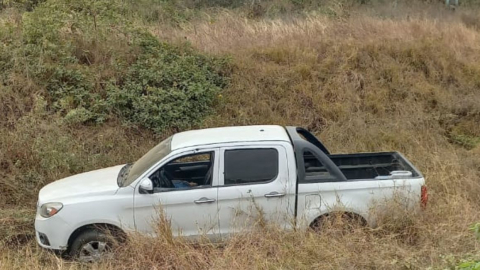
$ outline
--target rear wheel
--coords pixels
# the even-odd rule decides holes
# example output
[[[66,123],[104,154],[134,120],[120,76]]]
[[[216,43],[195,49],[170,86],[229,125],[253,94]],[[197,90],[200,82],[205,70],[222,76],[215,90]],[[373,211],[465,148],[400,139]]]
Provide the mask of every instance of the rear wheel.
[[[71,258],[75,259],[82,262],[96,262],[106,257],[111,256],[112,252],[113,241],[112,237],[99,230],[90,229],[81,233],[73,242],[71,246],[69,254]]]
[[[330,213],[332,214],[327,214],[320,217],[315,220],[311,225],[310,228],[316,232],[320,232],[325,231],[330,229],[334,232],[342,234],[350,233],[354,231],[355,229],[365,227],[367,224],[366,220],[362,217],[358,215],[350,213]]]

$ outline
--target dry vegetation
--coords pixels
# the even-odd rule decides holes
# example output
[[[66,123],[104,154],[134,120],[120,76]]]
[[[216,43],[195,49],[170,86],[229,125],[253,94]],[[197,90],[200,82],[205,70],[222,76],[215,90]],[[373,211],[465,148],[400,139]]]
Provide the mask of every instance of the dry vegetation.
[[[349,9],[334,4],[329,12],[311,12],[298,16],[248,19],[246,14],[225,9],[206,10],[199,18],[176,25],[149,22],[146,27],[161,39],[174,43],[188,41],[197,51],[231,58],[232,68],[229,86],[215,100],[215,113],[191,127],[260,124],[297,125],[307,127],[319,136],[333,152],[343,152],[397,150],[403,153],[424,173],[430,194],[429,207],[416,216],[392,209],[392,215],[383,217],[377,229],[358,229],[347,235],[340,234],[332,227],[319,234],[308,232],[286,232],[273,228],[258,228],[258,232],[239,235],[220,246],[205,242],[193,245],[181,239],[171,239],[160,225],[161,238],[151,240],[136,235],[119,251],[115,259],[88,266],[67,262],[39,249],[29,237],[33,232],[31,225],[32,212],[24,209],[34,209],[38,190],[50,181],[84,171],[134,160],[173,129],[157,135],[141,127],[126,125],[114,118],[102,124],[70,124],[64,121],[61,114],[49,111],[41,89],[27,78],[10,76],[10,81],[22,80],[20,88],[0,88],[0,206],[4,209],[0,218],[0,233],[5,239],[0,245],[0,269],[73,269],[82,268],[105,269],[243,269],[247,268],[322,269],[452,269],[463,259],[480,259],[480,245],[467,227],[480,220],[480,17],[476,11],[459,9],[455,12],[424,5],[424,12],[409,8],[399,11],[390,5]],[[22,22],[17,11],[8,9],[0,14],[0,24]]]

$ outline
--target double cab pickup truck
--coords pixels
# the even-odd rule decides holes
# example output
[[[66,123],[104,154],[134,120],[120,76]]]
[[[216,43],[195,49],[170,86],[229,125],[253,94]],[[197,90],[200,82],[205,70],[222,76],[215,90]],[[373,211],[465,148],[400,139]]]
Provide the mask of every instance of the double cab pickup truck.
[[[286,229],[305,229],[316,226],[322,218],[333,213],[341,212],[351,217],[357,217],[370,226],[375,226],[375,218],[370,212],[373,203],[384,202],[399,194],[406,198],[407,204],[414,208],[426,203],[427,194],[422,174],[403,156],[397,152],[342,154],[331,154],[317,138],[305,129],[297,127],[265,126],[245,126],[205,129],[178,133],[161,142],[133,164],[126,164],[80,174],[50,183],[40,190],[35,223],[36,237],[41,247],[65,252],[81,260],[90,261],[100,258],[109,249],[109,240],[101,230],[105,228],[123,235],[133,231],[148,234],[155,235],[155,224],[160,212],[170,221],[172,234],[192,238],[203,236],[223,239],[240,230],[248,230],[254,228],[250,219],[260,212],[264,221],[274,223]]]

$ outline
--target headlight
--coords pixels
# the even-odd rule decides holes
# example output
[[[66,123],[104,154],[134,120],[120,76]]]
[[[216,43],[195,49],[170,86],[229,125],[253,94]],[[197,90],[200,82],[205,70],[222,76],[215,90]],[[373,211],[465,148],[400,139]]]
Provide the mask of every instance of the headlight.
[[[40,211],[40,215],[45,218],[48,218],[53,216],[59,212],[63,207],[63,204],[58,202],[54,202],[50,203],[46,203],[41,206]]]

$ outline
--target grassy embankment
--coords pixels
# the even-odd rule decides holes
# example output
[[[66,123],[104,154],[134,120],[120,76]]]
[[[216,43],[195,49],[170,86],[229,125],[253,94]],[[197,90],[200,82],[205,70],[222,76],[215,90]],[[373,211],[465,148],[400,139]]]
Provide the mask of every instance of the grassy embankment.
[[[384,218],[379,228],[358,230],[346,236],[339,236],[333,228],[319,235],[302,232],[282,232],[272,228],[233,239],[220,248],[208,243],[196,246],[164,236],[152,241],[135,237],[114,261],[102,262],[93,268],[223,268],[242,269],[252,266],[259,268],[400,269],[449,268],[465,259],[479,259],[479,244],[467,227],[480,220],[480,19],[474,8],[460,8],[452,12],[440,6],[417,4],[420,10],[391,4],[354,6],[345,1],[334,1],[329,4],[300,6],[289,1],[265,1],[258,5],[245,4],[232,8],[141,2],[134,9],[123,2],[113,0],[107,8],[89,2],[49,1],[26,13],[19,5],[3,9],[0,14],[0,185],[1,224],[0,268],[81,268],[85,266],[63,261],[38,249],[30,238],[33,231],[31,224],[38,190],[49,182],[72,174],[135,160],[170,132],[191,128],[230,125],[264,124],[301,125],[315,132],[334,153],[397,150],[403,153],[425,174],[431,195],[428,209],[419,215],[401,215]],[[170,45],[157,43],[147,32]],[[149,105],[157,103],[166,104],[158,109]],[[152,64],[148,58],[162,59]],[[167,116],[155,117],[163,111]],[[155,70],[167,70],[163,75]],[[148,104],[138,110],[138,104]]]

